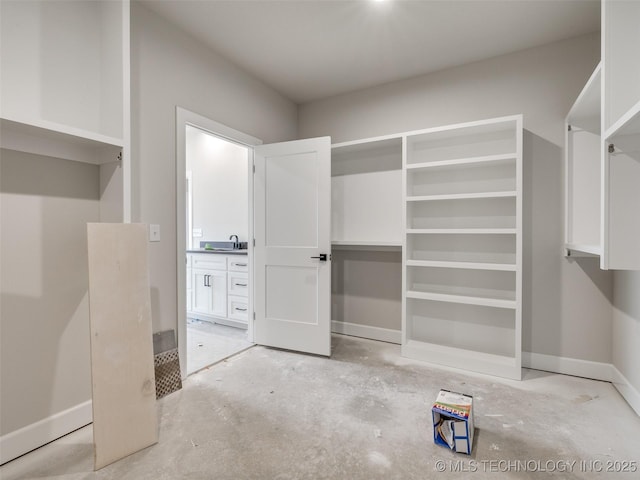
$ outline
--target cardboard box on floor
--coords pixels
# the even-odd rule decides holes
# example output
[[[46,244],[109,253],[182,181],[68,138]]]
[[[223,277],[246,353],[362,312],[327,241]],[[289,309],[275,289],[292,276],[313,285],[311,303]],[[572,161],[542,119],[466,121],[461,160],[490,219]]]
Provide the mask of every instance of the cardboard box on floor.
[[[459,453],[471,454],[473,446],[474,427],[473,414],[473,397],[465,394],[453,392],[446,390],[440,390],[432,409],[434,443],[451,449]]]

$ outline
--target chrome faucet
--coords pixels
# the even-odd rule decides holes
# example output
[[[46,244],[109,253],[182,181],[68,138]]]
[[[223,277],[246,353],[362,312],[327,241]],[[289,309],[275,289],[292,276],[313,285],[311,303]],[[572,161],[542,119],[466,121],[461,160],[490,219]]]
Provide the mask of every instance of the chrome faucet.
[[[238,249],[240,245],[239,243],[239,239],[238,235],[231,235],[229,238],[229,240],[232,240],[235,236],[235,240],[233,248],[236,249]]]

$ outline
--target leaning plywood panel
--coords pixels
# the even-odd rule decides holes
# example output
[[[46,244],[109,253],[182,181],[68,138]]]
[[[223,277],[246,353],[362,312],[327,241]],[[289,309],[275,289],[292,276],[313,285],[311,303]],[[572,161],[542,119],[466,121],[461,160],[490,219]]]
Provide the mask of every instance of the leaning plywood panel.
[[[146,226],[138,224],[107,224],[89,223],[88,228],[89,279],[93,408],[93,423],[96,470],[153,444],[158,441],[149,285],[147,259]]]

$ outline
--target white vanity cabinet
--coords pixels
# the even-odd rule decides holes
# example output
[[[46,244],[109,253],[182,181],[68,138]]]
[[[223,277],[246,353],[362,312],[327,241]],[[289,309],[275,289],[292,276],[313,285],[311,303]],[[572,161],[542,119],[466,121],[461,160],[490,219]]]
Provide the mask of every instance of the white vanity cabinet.
[[[228,265],[228,282],[227,286],[228,298],[227,313],[229,319],[237,320],[246,323],[248,322],[248,295],[249,289],[248,266],[248,262],[246,257],[234,258],[230,257]]]
[[[207,253],[187,253],[187,317],[194,318],[239,327],[246,327],[248,320],[248,292],[249,288],[248,267],[248,258],[244,255],[230,255]]]

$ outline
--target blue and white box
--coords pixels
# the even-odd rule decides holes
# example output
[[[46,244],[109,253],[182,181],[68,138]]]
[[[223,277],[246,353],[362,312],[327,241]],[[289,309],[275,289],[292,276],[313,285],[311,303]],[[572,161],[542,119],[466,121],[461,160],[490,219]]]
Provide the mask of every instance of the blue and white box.
[[[473,396],[441,389],[432,408],[434,443],[451,449],[459,453],[471,454],[473,446],[474,427],[473,414]]]

